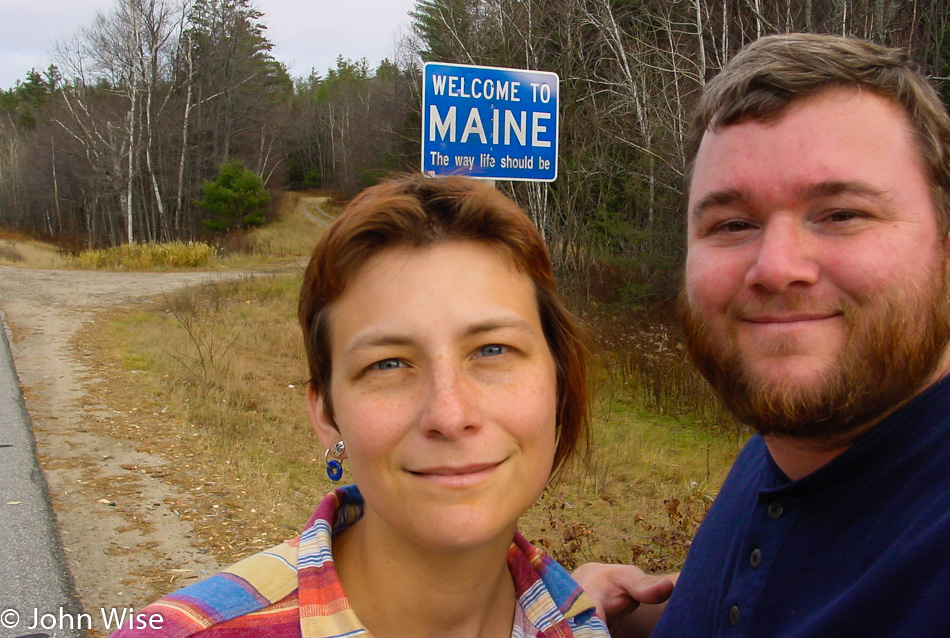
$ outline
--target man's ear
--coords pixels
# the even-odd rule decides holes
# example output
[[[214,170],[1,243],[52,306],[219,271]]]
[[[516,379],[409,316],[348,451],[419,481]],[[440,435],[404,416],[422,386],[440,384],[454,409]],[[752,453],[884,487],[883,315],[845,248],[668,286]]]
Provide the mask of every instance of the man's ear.
[[[331,448],[336,443],[342,440],[342,436],[335,426],[329,420],[325,412],[324,406],[323,395],[315,390],[312,383],[307,383],[307,404],[310,422],[323,448],[327,449]]]

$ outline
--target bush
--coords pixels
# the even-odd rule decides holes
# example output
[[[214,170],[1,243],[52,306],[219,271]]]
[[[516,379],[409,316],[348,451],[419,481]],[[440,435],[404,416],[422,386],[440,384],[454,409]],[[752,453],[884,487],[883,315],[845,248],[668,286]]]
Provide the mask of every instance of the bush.
[[[321,188],[323,185],[323,179],[321,171],[317,168],[313,168],[305,173],[302,184],[304,188]]]
[[[16,263],[25,261],[25,259],[12,243],[9,245],[0,246],[0,261],[6,261]]]
[[[142,244],[124,245],[101,250],[84,251],[77,256],[76,263],[80,268],[91,269],[113,268],[127,270],[142,270],[159,267],[172,267],[176,268],[199,267],[208,265],[214,259],[214,249],[210,244],[191,242],[172,242],[167,244]]]
[[[225,233],[232,230],[264,225],[265,215],[271,197],[264,188],[262,179],[249,170],[239,161],[231,161],[221,165],[217,179],[213,181],[205,181],[203,185],[203,197],[195,202],[197,206],[212,215],[208,218],[201,221],[209,231]]]

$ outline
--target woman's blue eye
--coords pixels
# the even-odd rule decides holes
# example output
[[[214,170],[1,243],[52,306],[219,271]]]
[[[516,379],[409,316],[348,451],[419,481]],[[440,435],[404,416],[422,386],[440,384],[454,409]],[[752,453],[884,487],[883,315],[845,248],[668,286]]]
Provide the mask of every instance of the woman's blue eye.
[[[481,356],[496,356],[505,353],[505,347],[497,344],[493,344],[491,345],[487,345],[482,347],[479,352]]]
[[[403,366],[403,362],[398,359],[393,358],[380,361],[375,363],[370,366],[372,369],[381,370],[390,370],[399,368]]]

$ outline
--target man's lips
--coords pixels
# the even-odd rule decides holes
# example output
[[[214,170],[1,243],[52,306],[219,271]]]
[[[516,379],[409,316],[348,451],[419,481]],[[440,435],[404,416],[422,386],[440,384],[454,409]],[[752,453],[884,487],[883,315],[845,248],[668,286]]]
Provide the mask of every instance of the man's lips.
[[[780,313],[769,313],[751,314],[742,316],[743,320],[750,323],[761,324],[792,324],[830,319],[842,315],[838,312],[823,312],[819,313],[792,313],[788,314]]]

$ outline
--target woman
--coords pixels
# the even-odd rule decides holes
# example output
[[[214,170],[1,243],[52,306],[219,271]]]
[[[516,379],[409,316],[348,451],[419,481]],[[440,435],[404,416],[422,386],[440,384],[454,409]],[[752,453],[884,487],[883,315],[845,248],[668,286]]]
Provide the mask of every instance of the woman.
[[[533,504],[549,479],[586,439],[588,420],[584,350],[577,325],[556,294],[548,253],[536,228],[517,206],[493,188],[468,179],[411,176],[372,187],[353,200],[317,244],[304,277],[298,308],[311,376],[307,395],[311,422],[324,448],[328,474],[338,480],[345,462],[356,483],[328,494],[299,538],[242,561],[214,577],[170,595],[142,611],[142,617],[161,616],[161,629],[120,630],[115,636],[279,636],[474,637],[551,636],[607,637],[590,601],[565,571],[516,533],[516,520]]]

